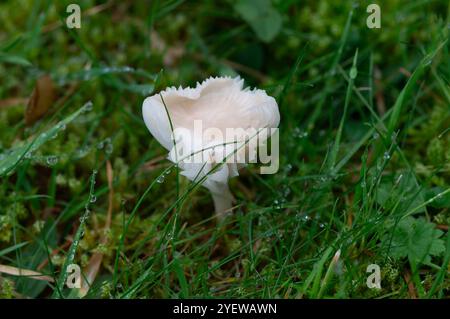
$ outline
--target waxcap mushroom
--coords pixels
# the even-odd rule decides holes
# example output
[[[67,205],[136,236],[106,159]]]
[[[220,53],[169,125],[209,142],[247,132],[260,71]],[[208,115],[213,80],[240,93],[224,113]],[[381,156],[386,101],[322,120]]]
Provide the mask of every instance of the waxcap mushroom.
[[[233,197],[228,186],[228,179],[238,175],[238,170],[247,163],[255,160],[254,150],[258,144],[249,142],[250,135],[257,131],[258,140],[267,140],[270,136],[270,131],[261,135],[261,130],[271,128],[278,128],[280,117],[277,103],[273,97],[267,95],[265,90],[244,88],[244,81],[239,77],[211,77],[197,84],[195,88],[170,87],[144,100],[142,109],[144,122],[151,133],[161,145],[169,151],[168,159],[177,164],[181,170],[181,174],[193,181],[204,179],[202,185],[209,189],[213,197],[216,213],[221,215],[232,207]],[[218,168],[217,163],[223,163]]]

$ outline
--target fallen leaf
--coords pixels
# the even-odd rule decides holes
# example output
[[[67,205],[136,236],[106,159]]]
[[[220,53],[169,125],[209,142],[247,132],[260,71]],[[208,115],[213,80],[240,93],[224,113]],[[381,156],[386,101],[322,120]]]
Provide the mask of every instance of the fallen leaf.
[[[25,112],[25,121],[26,125],[31,125],[41,118],[48,110],[53,103],[55,98],[55,91],[54,87],[53,82],[50,76],[44,75],[38,79],[36,85],[30,98],[28,102],[27,108]]]
[[[27,277],[33,279],[46,281],[51,282],[55,280],[51,277],[43,274],[32,270],[24,269],[11,266],[1,265],[0,266],[0,273],[8,274],[10,275]]]

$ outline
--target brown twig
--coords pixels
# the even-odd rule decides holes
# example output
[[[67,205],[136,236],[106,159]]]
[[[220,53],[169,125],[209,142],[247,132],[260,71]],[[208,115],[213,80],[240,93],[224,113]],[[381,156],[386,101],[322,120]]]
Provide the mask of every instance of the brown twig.
[[[410,274],[409,270],[406,270],[404,274],[404,279],[407,285],[408,289],[408,293],[411,299],[417,299],[417,295],[415,287]]]
[[[67,240],[63,245],[55,249],[50,253],[50,257],[52,257],[56,255],[59,251],[62,251],[70,246],[72,242],[72,240]],[[46,258],[38,265],[37,270],[39,271],[43,269],[49,262],[49,258]]]

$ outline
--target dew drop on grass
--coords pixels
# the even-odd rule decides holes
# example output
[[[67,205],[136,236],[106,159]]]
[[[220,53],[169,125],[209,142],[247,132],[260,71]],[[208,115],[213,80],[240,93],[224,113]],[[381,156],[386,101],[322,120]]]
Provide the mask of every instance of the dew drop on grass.
[[[88,102],[85,106],[83,111],[85,112],[89,112],[92,111],[93,107],[93,103],[92,102]]]
[[[53,155],[46,157],[46,161],[47,165],[52,166],[56,165],[58,161],[58,157]]]
[[[113,145],[110,143],[106,145],[105,149],[105,153],[108,155],[112,154],[113,150]]]
[[[287,164],[285,167],[286,174],[287,173],[288,173],[292,170],[293,166],[291,164]]]
[[[322,176],[322,178],[321,176],[319,180],[324,183],[328,181],[328,178],[326,176]]]
[[[307,131],[303,131],[298,127],[297,126],[294,130],[294,137],[302,139],[302,138],[306,138],[308,136],[308,132]]]
[[[283,195],[284,197],[288,197],[290,195],[291,191],[290,187],[286,186],[283,191]]]
[[[157,183],[161,183],[160,184],[164,182],[164,178],[165,177],[161,176],[157,178]]]
[[[430,59],[426,59],[423,64],[425,66],[427,66],[431,64],[432,62],[432,58],[428,58]]]
[[[90,199],[90,203],[95,203],[97,199],[98,198],[94,195],[92,195]]]
[[[85,157],[89,152],[89,147],[83,147],[81,148],[77,150],[76,149],[75,156],[79,159]]]
[[[280,201],[276,200],[274,202],[274,209],[279,210],[282,208]]]
[[[389,152],[385,152],[383,156],[383,157],[385,160],[389,160],[391,156],[390,156]]]

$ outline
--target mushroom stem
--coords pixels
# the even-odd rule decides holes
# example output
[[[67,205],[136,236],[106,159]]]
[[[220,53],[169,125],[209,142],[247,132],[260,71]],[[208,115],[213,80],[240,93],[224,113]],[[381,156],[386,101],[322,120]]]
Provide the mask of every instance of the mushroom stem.
[[[228,183],[222,184],[223,183],[216,185],[214,191],[210,190],[213,198],[216,215],[220,222],[223,220],[227,212],[229,212],[232,207],[235,200],[233,196],[228,187]]]

